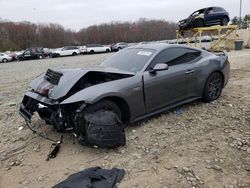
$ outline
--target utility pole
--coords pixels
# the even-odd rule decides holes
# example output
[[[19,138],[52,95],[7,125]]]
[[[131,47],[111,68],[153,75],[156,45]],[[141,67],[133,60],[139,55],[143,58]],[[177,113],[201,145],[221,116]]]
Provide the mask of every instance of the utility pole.
[[[240,6],[239,19],[239,29],[241,29],[242,21],[241,15],[242,9],[242,0],[240,0]]]

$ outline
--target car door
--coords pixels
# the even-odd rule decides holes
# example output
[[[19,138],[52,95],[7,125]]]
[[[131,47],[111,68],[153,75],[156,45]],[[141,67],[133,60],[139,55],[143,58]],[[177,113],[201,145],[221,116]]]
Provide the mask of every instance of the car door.
[[[98,45],[97,50],[97,52],[104,52],[105,51],[105,47],[101,45]]]
[[[72,55],[75,49],[73,48],[75,47],[69,47],[67,51],[67,55]]]
[[[167,49],[161,52],[154,58],[149,66],[143,75],[144,83],[144,87],[146,110],[148,112],[153,111],[191,97],[194,95],[196,89],[196,85],[195,85],[197,77],[196,64],[196,59],[199,59],[200,51],[190,51],[189,49],[176,47]],[[153,68],[157,63],[167,63],[169,67],[168,70],[159,71],[152,75],[149,70]],[[198,53],[192,57],[191,53]]]
[[[24,59],[27,60],[31,59],[32,58],[32,54],[30,53],[32,53],[31,49],[29,49],[25,50],[25,52],[23,54]]]
[[[220,12],[216,7],[212,7],[208,9],[207,8],[205,15],[205,19],[206,25],[210,25],[219,24],[220,22]]]
[[[61,50],[61,56],[67,56],[68,54],[68,47],[63,47]]]

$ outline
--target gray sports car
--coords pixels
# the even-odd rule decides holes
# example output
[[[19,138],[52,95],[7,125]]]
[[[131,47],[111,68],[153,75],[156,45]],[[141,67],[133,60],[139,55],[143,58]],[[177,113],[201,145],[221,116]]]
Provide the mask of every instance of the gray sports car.
[[[32,90],[26,93],[20,107],[20,114],[30,123],[34,112],[37,112],[42,119],[48,124],[52,125],[59,131],[64,131],[71,128],[78,135],[87,135],[86,128],[85,113],[90,114],[102,109],[114,112],[125,125],[165,111],[169,109],[198,99],[203,99],[206,103],[215,100],[221,95],[223,87],[227,84],[229,77],[230,65],[228,61],[228,57],[223,53],[217,55],[203,50],[186,46],[163,44],[153,44],[139,45],[127,48],[113,55],[102,63],[100,67],[90,68],[64,69],[55,71],[48,69],[47,72],[36,78],[31,84]]]

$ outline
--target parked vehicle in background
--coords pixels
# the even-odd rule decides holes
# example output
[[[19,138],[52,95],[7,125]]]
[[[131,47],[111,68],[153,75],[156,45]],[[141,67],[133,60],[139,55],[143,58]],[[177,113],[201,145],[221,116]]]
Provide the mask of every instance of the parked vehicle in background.
[[[124,42],[121,42],[111,45],[111,50],[114,51],[118,51],[127,47],[128,47],[128,44]]]
[[[43,59],[45,57],[43,48],[41,47],[31,47],[33,48],[29,48],[24,51],[24,52],[17,56],[17,60],[21,61],[24,60],[39,59]]]
[[[5,63],[13,60],[13,58],[11,56],[4,53],[0,53],[0,63]]]
[[[216,25],[226,26],[230,20],[229,15],[229,14],[224,8],[218,7],[210,7],[202,9],[201,9],[194,12],[186,19],[179,21],[179,29],[185,29],[192,28],[209,26]]]
[[[82,47],[82,49],[83,53],[88,53],[92,54],[96,53],[111,52],[111,48],[110,47],[99,44],[88,44]]]
[[[52,54],[53,57],[66,56],[74,56],[80,54],[80,51],[78,47],[74,46],[64,46],[66,47],[59,48],[55,50]]]
[[[54,49],[46,48],[42,49],[44,50],[44,53],[45,57],[52,57],[52,52],[53,54]]]

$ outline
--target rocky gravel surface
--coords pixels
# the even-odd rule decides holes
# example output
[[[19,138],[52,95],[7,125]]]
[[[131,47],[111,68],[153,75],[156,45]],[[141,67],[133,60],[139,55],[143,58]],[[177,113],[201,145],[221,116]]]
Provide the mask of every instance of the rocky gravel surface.
[[[126,169],[126,174],[119,187],[126,188],[134,187],[155,188],[250,188],[250,50],[228,52],[231,65],[231,79],[218,100],[210,103],[204,103],[198,101],[178,107],[167,112],[130,126],[126,130],[127,142],[126,146],[112,150],[88,148],[75,143],[71,134],[64,134],[64,142],[57,157],[49,161],[45,160],[52,143],[32,133],[25,125],[23,120],[18,113],[18,107],[25,91],[29,89],[29,82],[48,68],[72,68],[96,65],[112,54],[86,55],[80,56],[0,64],[0,188],[44,188],[51,187],[71,174],[89,167],[98,166],[105,168],[117,167]],[[44,132],[50,137],[59,139],[61,135],[37,118],[34,122],[34,126]]]

